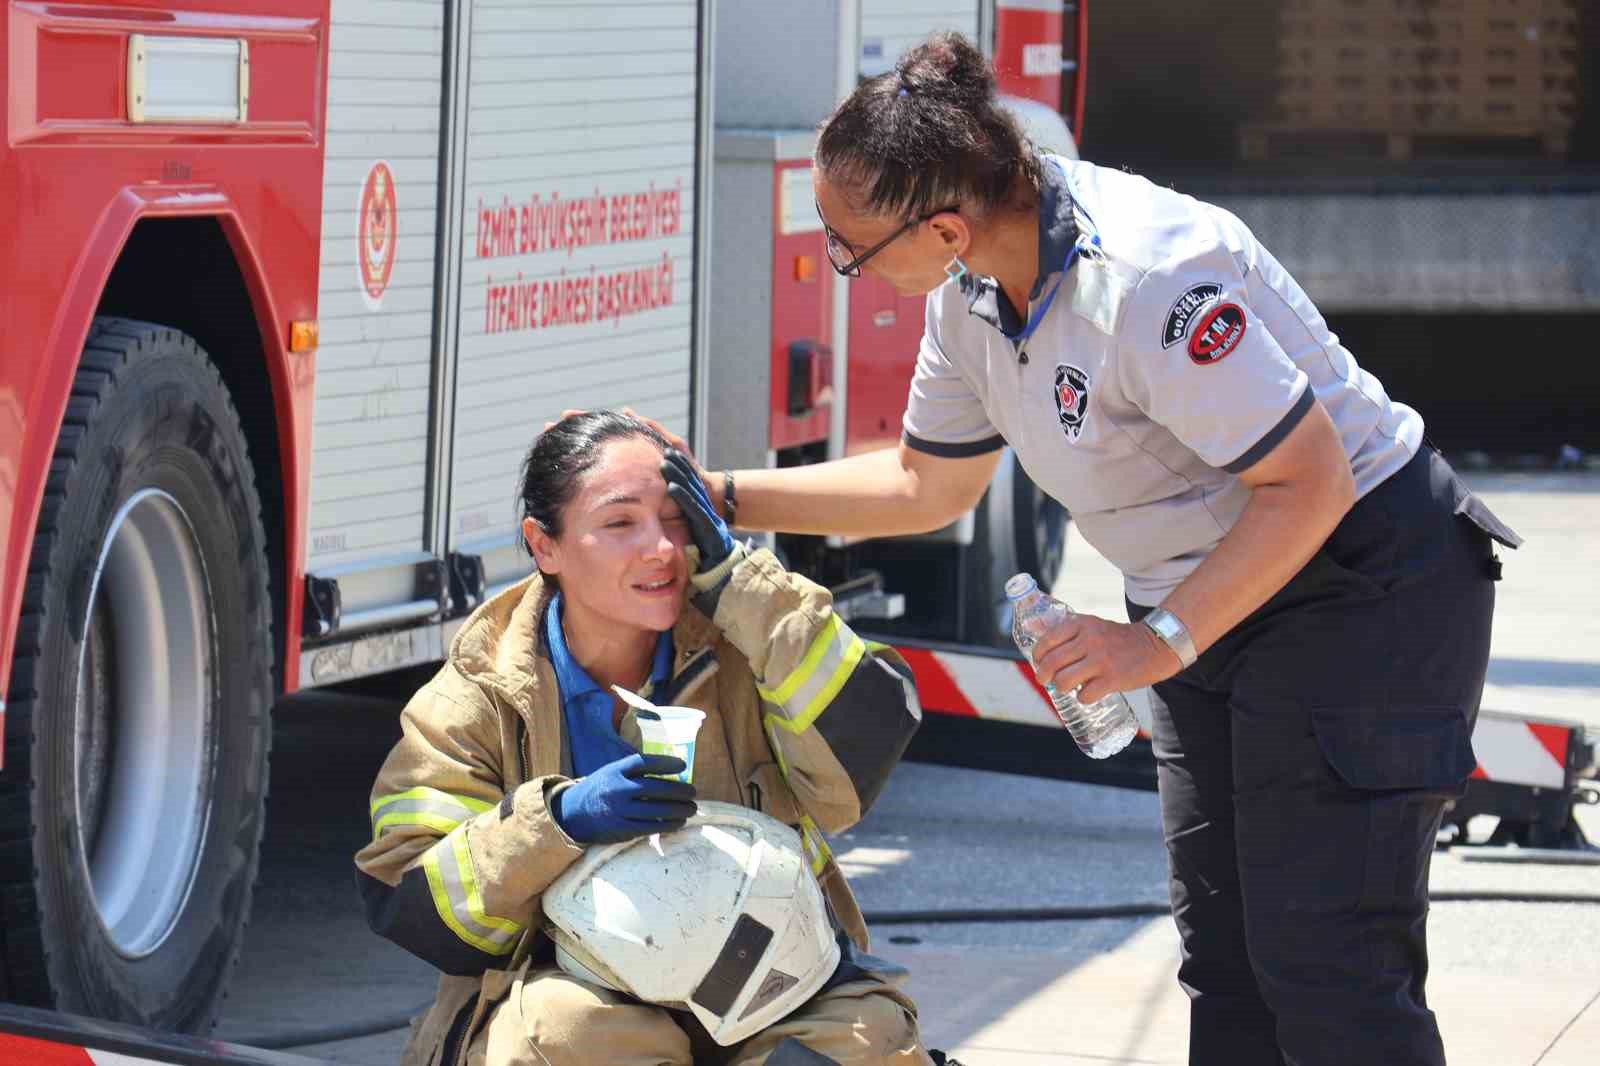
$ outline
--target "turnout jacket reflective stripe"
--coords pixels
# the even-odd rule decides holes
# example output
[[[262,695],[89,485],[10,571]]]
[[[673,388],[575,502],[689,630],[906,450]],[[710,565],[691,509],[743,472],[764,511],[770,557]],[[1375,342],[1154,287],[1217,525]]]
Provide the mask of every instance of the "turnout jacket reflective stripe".
[[[543,944],[541,893],[584,852],[548,813],[551,794],[571,782],[563,773],[563,721],[554,670],[542,639],[542,619],[552,593],[537,574],[482,605],[463,625],[442,668],[408,703],[401,715],[402,736],[380,771],[371,796],[372,841],[355,856],[359,883],[372,929],[443,970],[436,1002],[411,1037],[404,1063],[434,1062],[456,1017],[470,1011],[469,1035],[508,988],[510,973]],[[837,921],[860,950],[868,950],[866,924],[823,835],[853,826],[876,798],[921,720],[910,669],[894,650],[865,642],[834,614],[828,591],[787,571],[763,548],[738,562],[720,598],[714,622],[687,606],[674,629],[675,658],[671,691],[654,699],[702,709],[708,715],[696,742],[694,782],[699,798],[749,805],[798,828]],[[620,732],[636,742],[637,727],[629,710]]]

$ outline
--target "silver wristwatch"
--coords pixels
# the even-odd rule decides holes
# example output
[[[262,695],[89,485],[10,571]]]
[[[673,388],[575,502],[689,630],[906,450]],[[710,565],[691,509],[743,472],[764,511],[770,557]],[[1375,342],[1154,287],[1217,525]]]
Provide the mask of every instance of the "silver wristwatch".
[[[1197,652],[1191,637],[1183,622],[1168,610],[1158,607],[1150,612],[1142,619],[1142,623],[1158,636],[1179,658],[1183,668],[1191,666],[1197,659]]]

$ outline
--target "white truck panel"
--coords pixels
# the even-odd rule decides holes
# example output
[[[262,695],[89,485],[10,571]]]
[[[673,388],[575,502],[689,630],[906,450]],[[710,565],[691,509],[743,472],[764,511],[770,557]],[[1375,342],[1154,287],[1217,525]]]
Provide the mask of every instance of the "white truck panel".
[[[366,556],[387,557],[401,554],[416,538],[396,536],[395,529],[419,525],[423,518],[421,494],[409,494],[415,505],[408,512],[397,508],[380,519],[364,518],[376,510],[375,501],[358,498],[347,499],[325,508],[327,525],[313,524],[309,531],[309,540],[325,546],[327,555],[341,553],[359,559]]]
[[[593,183],[589,188],[573,185],[574,195],[581,196],[600,186],[606,177],[644,173],[693,171],[694,146],[675,143],[580,147],[571,144],[580,134],[575,131],[562,136],[569,140],[568,146],[553,146],[536,157],[518,156],[488,157],[473,163],[473,191],[486,199],[509,194],[531,182],[581,182],[591,178]],[[608,182],[615,188],[619,182]]]
[[[979,0],[967,0],[966,4],[953,0],[860,0],[861,75],[871,77],[891,70],[901,54],[936,31],[954,30],[962,33],[979,46]]]
[[[307,569],[315,570],[417,551],[423,544],[429,425],[445,5],[396,0],[332,0],[323,229],[319,283],[320,342],[313,421]],[[393,176],[393,251],[387,281],[377,298],[371,296],[358,268],[363,233],[362,199],[369,175],[381,160]]]
[[[666,99],[580,102],[570,108],[529,115],[523,110],[509,109],[475,115],[469,143],[475,151],[481,150],[487,159],[496,155],[505,134],[586,130],[593,134],[621,135],[620,131],[631,129],[660,129],[663,123],[674,124],[693,120],[696,104],[694,96],[676,96]]]
[[[369,320],[371,316],[353,314],[347,317],[322,318],[320,329],[321,344],[324,350],[331,345],[349,344],[359,340],[381,339],[387,336],[399,338],[408,335],[408,331],[420,331],[419,336],[429,336],[431,329],[431,314],[394,313],[391,321],[385,321],[386,328],[381,330]]]
[[[517,468],[534,436],[564,408],[637,406],[681,433],[688,427],[693,300],[699,5],[689,0],[621,4],[604,8],[480,0],[472,11],[460,265],[461,289],[451,454],[449,537],[455,546],[514,541]],[[577,300],[558,300],[562,285],[577,286]]]

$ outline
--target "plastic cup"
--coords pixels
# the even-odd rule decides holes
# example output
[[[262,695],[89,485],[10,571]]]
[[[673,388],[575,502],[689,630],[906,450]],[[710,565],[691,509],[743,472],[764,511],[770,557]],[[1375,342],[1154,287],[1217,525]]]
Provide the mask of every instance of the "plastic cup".
[[[703,711],[693,708],[670,706],[656,706],[654,710],[655,717],[648,711],[638,711],[636,718],[642,740],[642,753],[647,754],[660,754],[674,756],[683,760],[686,767],[682,773],[656,776],[691,783],[693,779],[694,758],[697,734],[705,716]]]

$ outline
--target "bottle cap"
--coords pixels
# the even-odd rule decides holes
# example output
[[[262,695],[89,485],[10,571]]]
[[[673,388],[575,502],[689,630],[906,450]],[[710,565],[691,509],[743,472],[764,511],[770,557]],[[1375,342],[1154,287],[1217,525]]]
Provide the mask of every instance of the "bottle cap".
[[[1027,573],[1018,573],[1007,580],[1004,587],[1004,592],[1009,599],[1015,601],[1036,590],[1037,586],[1035,579]]]

